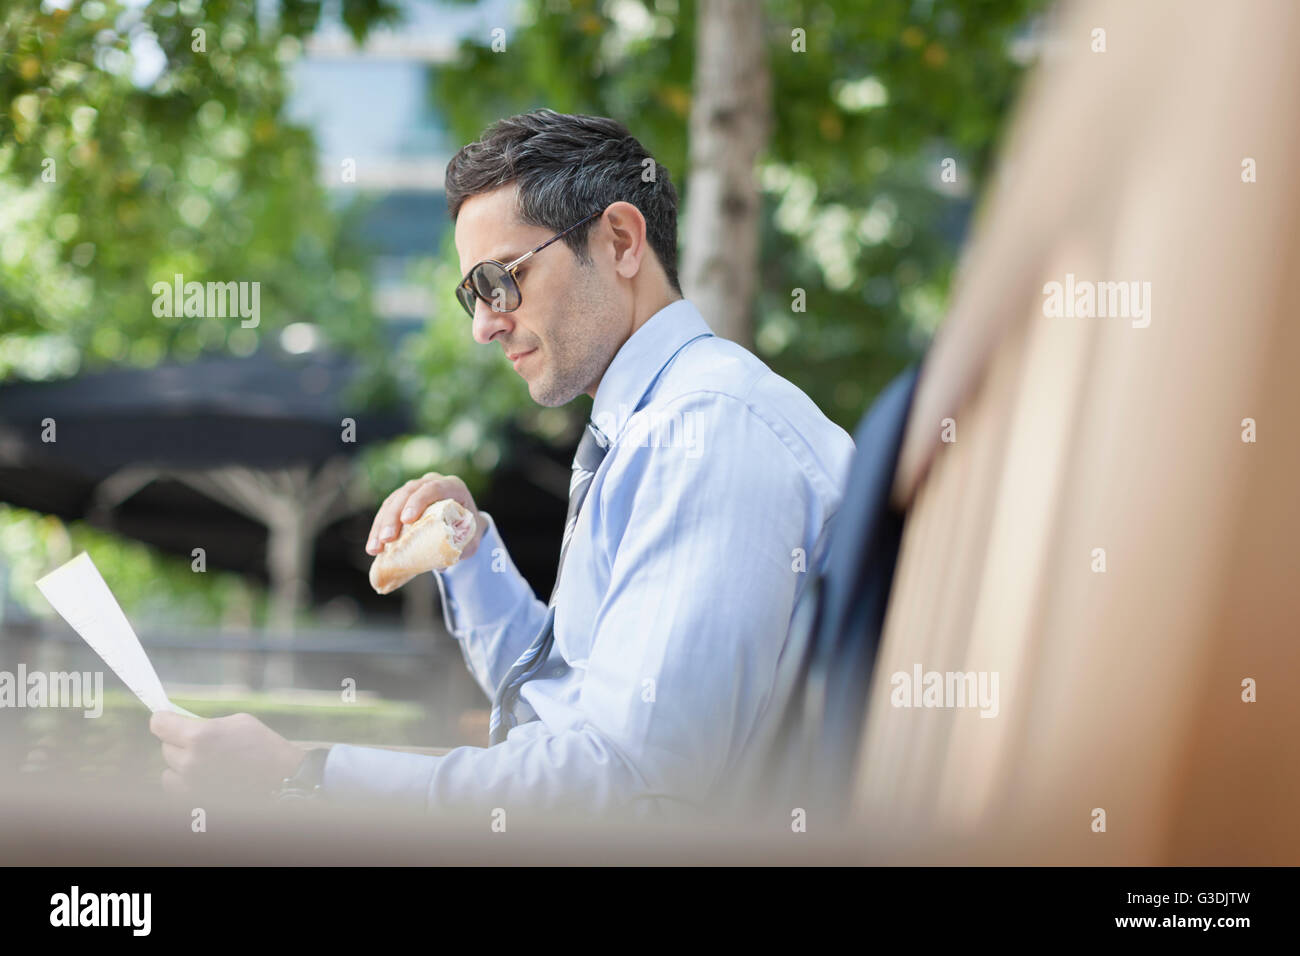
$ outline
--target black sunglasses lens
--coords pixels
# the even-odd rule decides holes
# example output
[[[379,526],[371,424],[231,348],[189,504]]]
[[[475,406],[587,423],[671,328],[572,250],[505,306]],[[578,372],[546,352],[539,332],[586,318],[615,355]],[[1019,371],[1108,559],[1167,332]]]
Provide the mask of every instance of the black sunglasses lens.
[[[462,284],[457,287],[456,292],[458,300],[467,313],[472,318],[474,314],[477,299],[473,291],[466,284]]]
[[[483,263],[475,267],[470,274],[470,279],[478,296],[485,299],[491,306],[496,282],[499,277],[501,270],[490,263]]]
[[[520,305],[520,293],[514,278],[500,265],[494,262],[483,262],[470,275],[479,296],[485,300],[492,309],[503,312],[512,311]]]

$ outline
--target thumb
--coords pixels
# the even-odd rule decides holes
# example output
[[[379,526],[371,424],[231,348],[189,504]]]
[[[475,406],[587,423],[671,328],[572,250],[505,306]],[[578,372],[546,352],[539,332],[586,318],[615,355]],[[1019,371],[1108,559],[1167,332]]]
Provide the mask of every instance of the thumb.
[[[165,710],[154,711],[150,718],[149,729],[151,733],[163,740],[175,740],[184,728],[186,720],[183,716],[174,712]]]

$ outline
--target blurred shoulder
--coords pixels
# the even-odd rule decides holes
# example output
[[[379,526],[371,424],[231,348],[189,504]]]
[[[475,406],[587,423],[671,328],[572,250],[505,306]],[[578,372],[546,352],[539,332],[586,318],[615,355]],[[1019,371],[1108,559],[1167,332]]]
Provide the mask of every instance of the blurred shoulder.
[[[720,419],[750,417],[759,420],[787,446],[819,485],[825,479],[838,486],[846,476],[855,445],[849,433],[829,418],[803,390],[771,369],[760,358],[736,342],[710,335],[688,343],[668,366],[653,389],[646,407],[706,410]],[[746,429],[738,428],[736,434],[743,435]]]

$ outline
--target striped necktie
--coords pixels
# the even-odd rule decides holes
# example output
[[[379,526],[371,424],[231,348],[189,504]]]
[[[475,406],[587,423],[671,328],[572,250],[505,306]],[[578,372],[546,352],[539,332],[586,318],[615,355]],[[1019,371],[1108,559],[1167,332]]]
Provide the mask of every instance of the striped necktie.
[[[589,420],[585,429],[572,466],[568,510],[555,582],[548,604],[547,615],[540,631],[502,680],[495,696],[489,722],[490,746],[500,743],[516,723],[514,711],[522,686],[536,675],[548,658],[554,641],[555,602],[565,558],[576,526],[578,515],[593,477],[609,447],[609,439]]]

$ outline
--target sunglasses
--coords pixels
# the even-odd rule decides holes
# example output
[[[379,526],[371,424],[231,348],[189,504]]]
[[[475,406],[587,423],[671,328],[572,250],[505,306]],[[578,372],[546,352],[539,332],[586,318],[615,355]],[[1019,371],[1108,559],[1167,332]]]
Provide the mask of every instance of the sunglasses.
[[[508,264],[490,259],[482,261],[474,266],[456,288],[457,298],[469,316],[474,317],[477,299],[482,299],[496,312],[512,312],[520,307],[522,297],[515,271],[519,266],[546,247],[580,226],[601,215],[603,210],[589,215]]]

